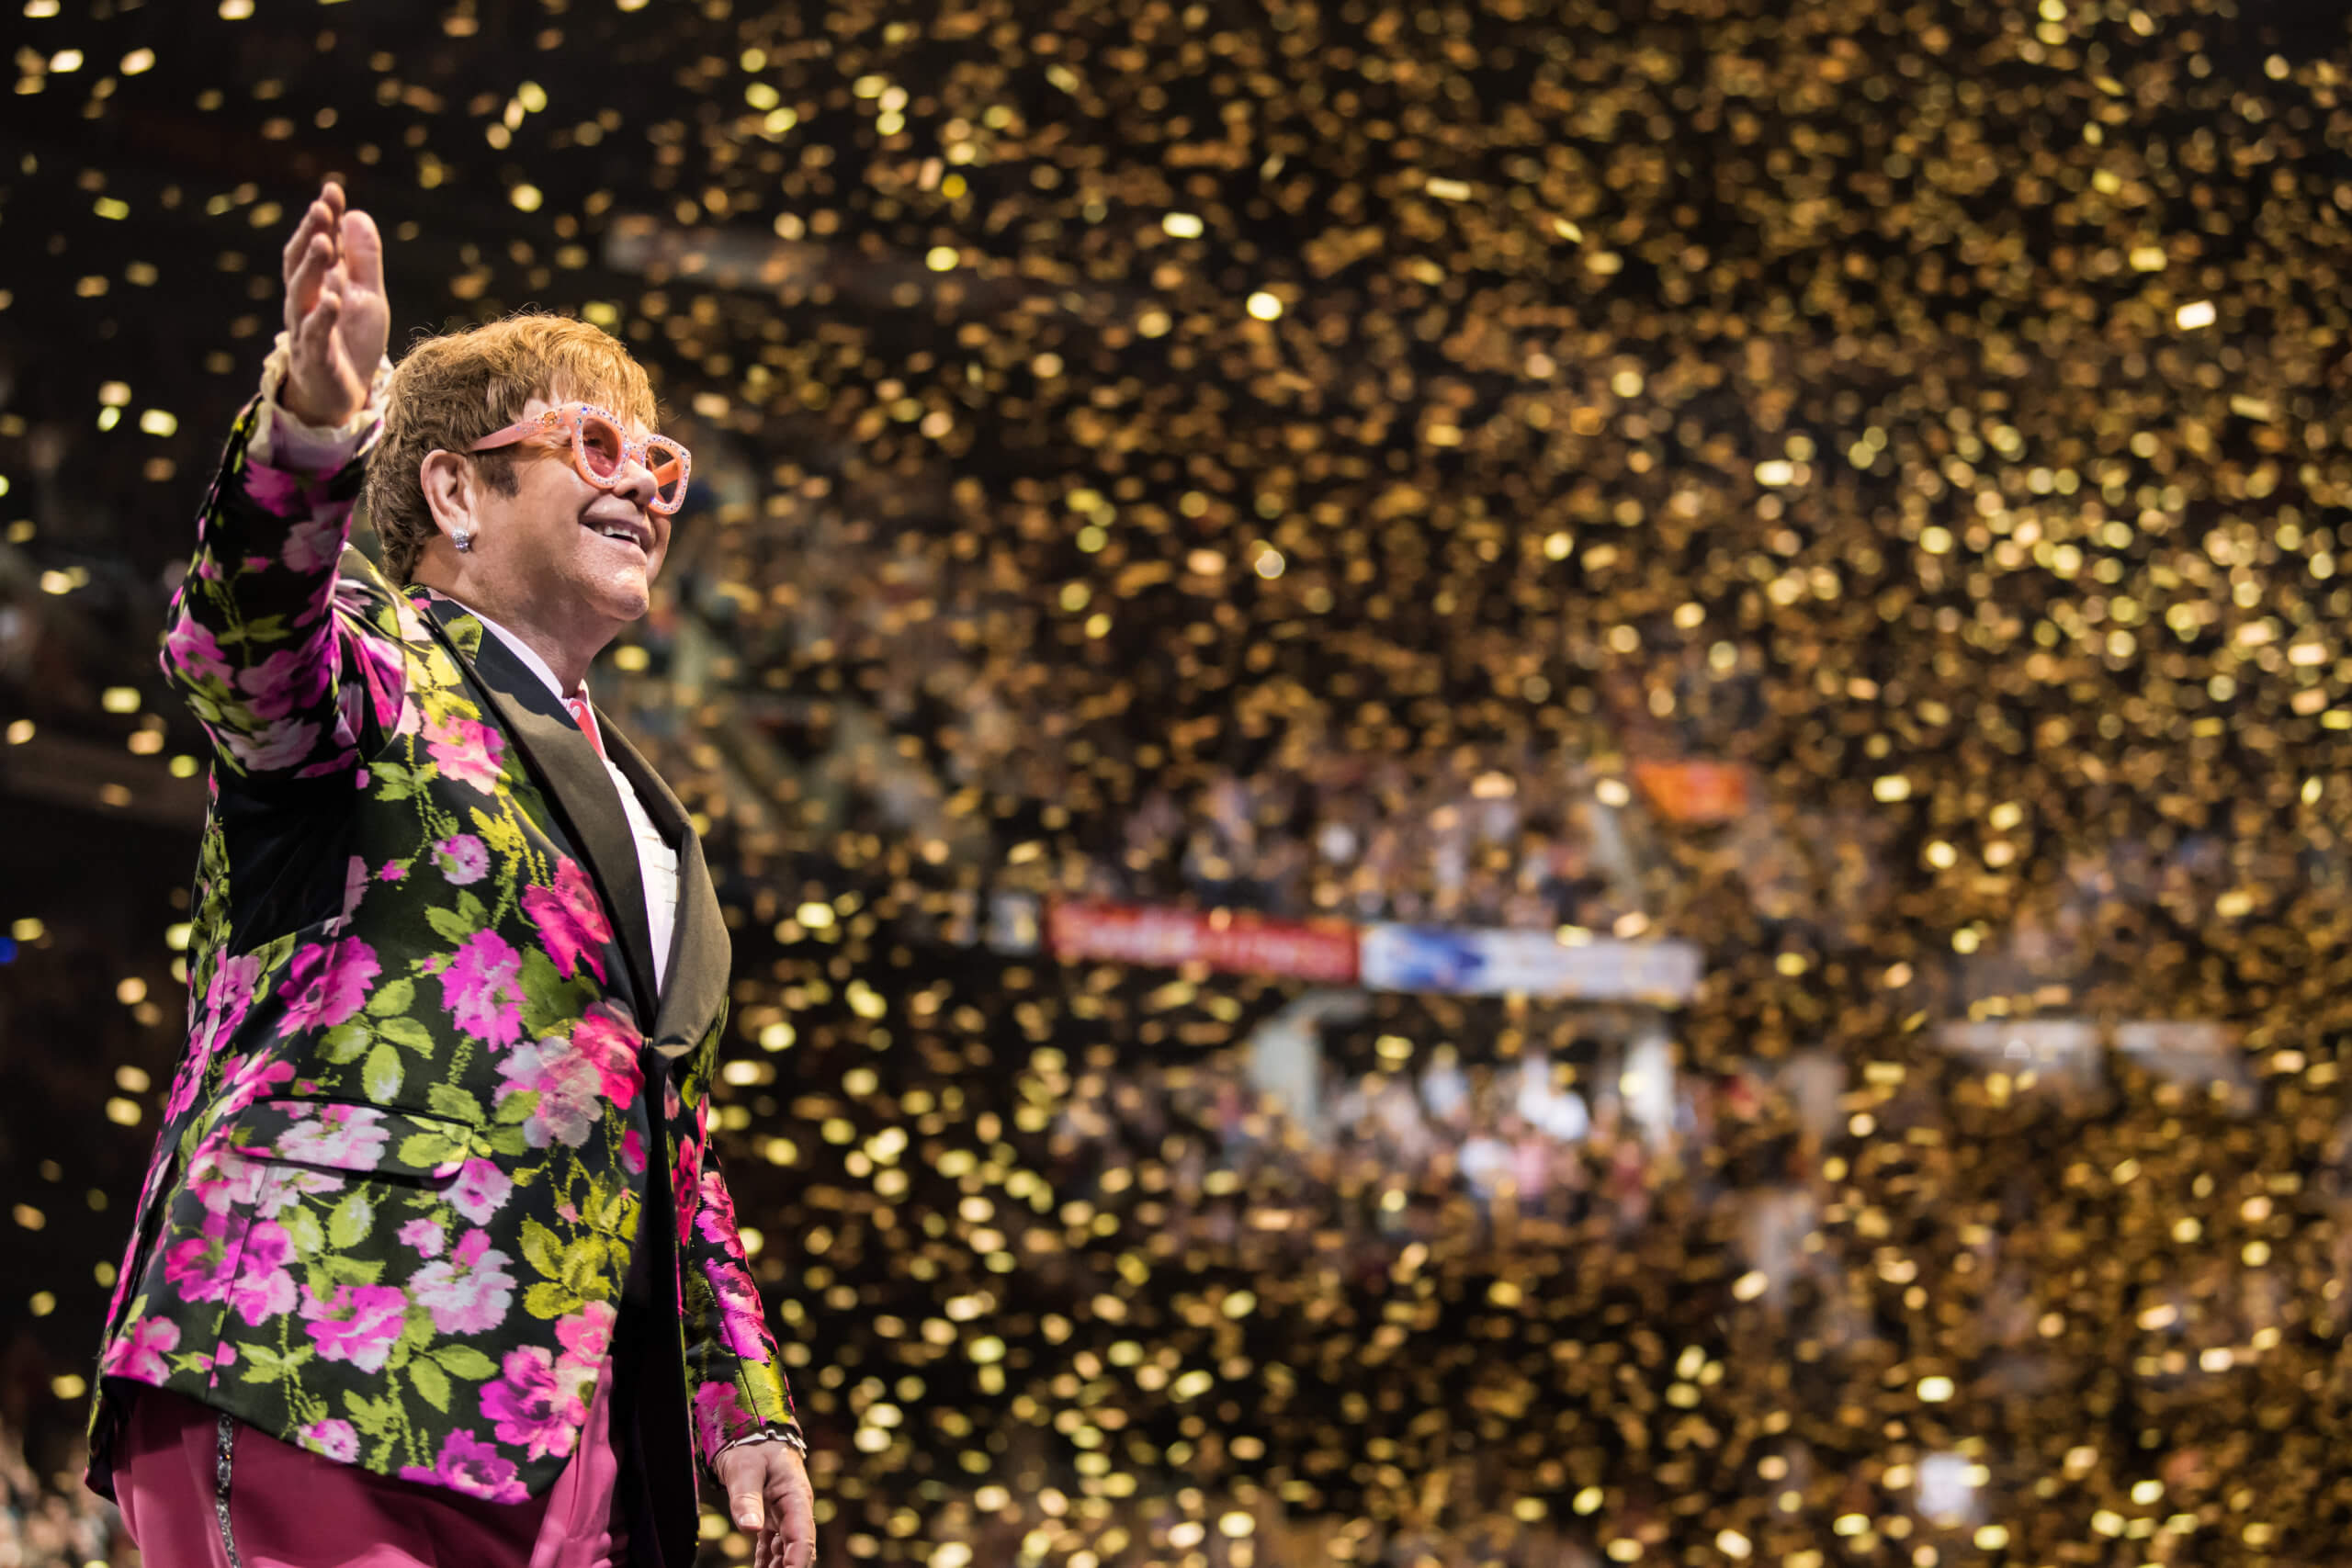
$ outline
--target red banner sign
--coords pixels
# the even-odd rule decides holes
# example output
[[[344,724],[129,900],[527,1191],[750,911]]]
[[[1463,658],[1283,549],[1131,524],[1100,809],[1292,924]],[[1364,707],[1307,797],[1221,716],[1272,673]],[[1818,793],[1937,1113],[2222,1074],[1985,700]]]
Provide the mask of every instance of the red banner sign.
[[[1169,967],[1196,963],[1222,972],[1272,976],[1337,984],[1353,983],[1359,969],[1358,933],[1353,928],[1271,920],[1244,914],[1089,902],[1055,904],[1047,916],[1047,947],[1054,956],[1064,961],[1105,961]]]

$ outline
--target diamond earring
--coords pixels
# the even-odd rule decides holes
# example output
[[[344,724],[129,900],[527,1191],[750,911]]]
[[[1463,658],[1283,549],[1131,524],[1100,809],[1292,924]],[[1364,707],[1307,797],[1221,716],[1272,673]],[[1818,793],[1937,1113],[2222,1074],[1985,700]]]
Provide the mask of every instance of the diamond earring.
[[[472,534],[469,530],[459,529],[453,531],[452,541],[455,547],[459,553],[469,553],[472,547]]]

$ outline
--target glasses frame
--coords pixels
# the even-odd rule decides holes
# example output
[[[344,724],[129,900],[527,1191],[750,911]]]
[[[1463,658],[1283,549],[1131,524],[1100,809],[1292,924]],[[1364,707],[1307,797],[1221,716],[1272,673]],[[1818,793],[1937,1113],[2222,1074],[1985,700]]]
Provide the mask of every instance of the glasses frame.
[[[657,452],[674,453],[679,472],[674,498],[666,503],[661,500],[659,479],[648,510],[666,516],[674,514],[683,504],[690,478],[691,457],[687,447],[667,437],[652,434],[639,439],[628,436],[625,423],[610,411],[587,402],[568,402],[520,421],[473,443],[468,451],[480,454],[529,440],[561,441],[570,446],[575,469],[587,482],[607,491],[617,489],[621,470],[632,461],[650,474],[655,472],[648,455]],[[597,474],[585,453],[586,424],[592,418],[611,428],[620,447],[620,457],[610,475]]]

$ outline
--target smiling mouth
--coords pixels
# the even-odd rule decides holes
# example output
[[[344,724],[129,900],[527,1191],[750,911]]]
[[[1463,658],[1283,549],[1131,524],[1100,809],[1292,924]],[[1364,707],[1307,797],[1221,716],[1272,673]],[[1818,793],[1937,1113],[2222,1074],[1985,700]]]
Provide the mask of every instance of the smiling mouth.
[[[638,530],[625,524],[590,522],[582,525],[592,532],[603,537],[625,543],[637,548],[640,554],[650,554],[647,542]]]

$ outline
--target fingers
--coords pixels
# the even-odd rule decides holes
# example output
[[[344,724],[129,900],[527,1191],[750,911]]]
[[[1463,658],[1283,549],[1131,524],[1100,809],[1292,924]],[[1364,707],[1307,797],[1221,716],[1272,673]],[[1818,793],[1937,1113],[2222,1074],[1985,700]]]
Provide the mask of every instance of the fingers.
[[[302,321],[311,314],[335,264],[335,243],[325,232],[316,232],[293,266],[287,280],[288,328],[298,331]]]
[[[351,273],[349,247],[356,243],[366,250],[363,266],[366,286],[381,292],[380,238],[364,215],[346,213],[345,194],[340,185],[329,180],[305,211],[283,254],[283,270],[287,289],[287,327],[296,333],[312,310],[323,284],[339,270]]]
[[[788,1486],[777,1499],[776,1506],[779,1527],[790,1537],[813,1541],[815,1529],[812,1490],[805,1483],[796,1486]]]
[[[778,1568],[812,1568],[816,1559],[813,1495],[805,1483],[800,1485],[786,1485],[775,1505]]]
[[[314,307],[304,319],[295,336],[295,351],[299,356],[316,359],[322,363],[330,357],[334,344],[334,333],[345,310],[345,301],[340,289],[330,288],[322,292]]]
[[[363,211],[350,211],[342,216],[340,226],[342,250],[346,274],[354,286],[367,292],[383,292],[382,238],[372,219]]]
[[[292,334],[288,383],[284,392],[288,406],[313,423],[336,423],[348,413],[341,403],[350,378],[339,360],[336,331],[345,306],[338,291],[326,292]]]
[[[324,237],[332,253],[339,231],[340,217],[336,209],[322,199],[312,201],[306,209],[301,221],[285,247],[283,261],[284,276],[290,286],[299,268],[310,257],[315,242]]]
[[[797,1459],[777,1444],[737,1450],[723,1454],[717,1468],[728,1495],[729,1517],[737,1529],[753,1539],[752,1568],[815,1568],[813,1497]]]
[[[282,274],[287,280],[290,281],[300,260],[307,252],[311,242],[322,229],[327,220],[323,203],[313,202],[307,208],[300,223],[285,243],[282,260]]]
[[[294,324],[290,333],[291,378],[300,385],[315,390],[334,385],[341,379],[335,368],[336,350],[335,331],[344,312],[344,302],[339,290],[323,291],[313,309]]]

